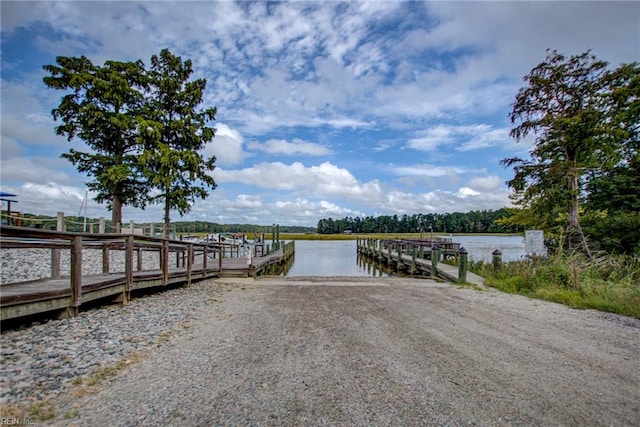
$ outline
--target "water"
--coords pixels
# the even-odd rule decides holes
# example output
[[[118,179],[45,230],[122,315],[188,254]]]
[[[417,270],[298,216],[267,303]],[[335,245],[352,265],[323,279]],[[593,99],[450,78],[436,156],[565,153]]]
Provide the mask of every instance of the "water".
[[[494,250],[499,249],[502,253],[502,258],[504,262],[514,261],[522,259],[525,254],[525,249],[524,236],[452,236],[452,242],[459,243],[467,250],[469,259],[476,261],[491,262],[492,258],[492,254]]]
[[[371,269],[361,262],[358,262],[357,243],[355,240],[334,241],[324,241],[300,240],[295,242],[295,259],[291,267],[286,274],[288,276],[372,276],[373,274]],[[379,273],[374,274],[378,277]]]
[[[376,276],[387,277],[387,273],[375,267],[370,261],[366,262],[358,257],[356,247],[358,243],[354,240],[326,241],[308,240],[297,240],[295,244],[295,258],[293,264],[285,274],[289,276],[301,277],[310,276]],[[524,240],[522,236],[452,236],[453,242],[460,243],[468,252],[469,258],[478,261],[491,262],[493,250],[497,249],[502,250],[504,262],[521,259],[525,253]]]

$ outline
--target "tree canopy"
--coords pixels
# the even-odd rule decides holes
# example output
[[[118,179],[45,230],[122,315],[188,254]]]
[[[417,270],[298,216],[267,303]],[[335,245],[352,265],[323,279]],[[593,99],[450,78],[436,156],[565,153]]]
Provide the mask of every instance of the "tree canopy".
[[[139,172],[137,157],[139,151],[136,117],[145,100],[142,92],[144,68],[142,62],[126,62],[108,61],[102,66],[96,66],[88,58],[84,57],[58,57],[55,65],[47,65],[43,68],[51,74],[43,79],[48,87],[72,92],[62,97],[59,107],[52,111],[53,118],[63,123],[55,128],[58,135],[65,135],[69,141],[76,137],[82,140],[91,151],[80,151],[73,149],[61,155],[76,166],[79,171],[93,178],[86,186],[96,193],[95,201],[106,202],[112,213],[112,221],[118,229],[122,221],[121,206],[126,205],[145,208],[147,187]]]
[[[326,218],[319,220],[316,231],[320,234],[327,234],[342,233],[348,230],[354,233],[413,233],[434,231],[440,233],[509,233],[520,232],[524,230],[523,226],[506,223],[502,224],[499,220],[511,216],[510,210],[504,208],[497,210],[487,210],[466,212],[417,214],[409,215],[392,215],[357,217],[347,217],[340,219]]]
[[[589,52],[567,57],[555,51],[548,51],[546,58],[524,78],[526,85],[518,91],[509,117],[514,126],[510,135],[519,142],[528,137],[533,137],[533,145],[528,160],[517,157],[504,159],[500,163],[514,169],[514,178],[508,181],[515,204],[532,214],[520,214],[520,218],[534,219],[534,226],[565,235],[568,248],[579,247],[589,255],[589,242],[581,224],[581,202],[592,208],[598,206],[597,200],[605,194],[608,201],[617,191],[619,196],[638,190],[637,181],[633,179],[635,160],[638,154],[638,64],[624,64],[614,70],[609,70],[606,62],[599,60]],[[613,177],[619,178],[613,189],[602,181]],[[629,195],[626,209],[633,208],[633,197]]]
[[[106,61],[103,66],[94,65],[87,57],[56,57],[56,64],[42,67],[50,74],[42,79],[48,88],[68,91],[52,114],[55,120],[62,123],[55,128],[57,134],[66,136],[69,141],[75,138],[82,140],[90,150],[80,151],[72,148],[61,156],[72,162],[81,173],[85,173],[92,179],[86,186],[96,193],[95,201],[105,202],[112,213],[113,228],[118,231],[122,222],[122,206],[145,208],[147,204],[165,201],[165,221],[169,229],[169,210],[176,209],[181,215],[189,211],[195,199],[208,197],[207,189],[215,189],[215,182],[208,173],[214,169],[215,157],[204,159],[200,151],[214,137],[215,129],[207,126],[207,122],[215,119],[215,107],[200,111],[196,108],[202,102],[206,79],[187,81],[192,72],[191,61],[183,61],[165,49],[151,58],[151,69],[146,69],[142,61],[128,62]]]
[[[215,135],[215,128],[206,126],[207,122],[215,119],[216,108],[198,110],[198,106],[202,103],[206,83],[206,79],[188,80],[193,71],[190,60],[183,61],[165,49],[151,58],[151,69],[149,73],[150,99],[146,106],[145,120],[141,122],[143,149],[140,160],[144,167],[144,171],[152,188],[158,190],[158,194],[151,197],[151,201],[164,203],[165,238],[170,231],[170,211],[175,208],[181,216],[190,211],[191,205],[197,198],[204,199],[208,194],[207,188],[213,189],[217,186],[210,172],[214,170],[215,156],[205,159],[200,151]]]

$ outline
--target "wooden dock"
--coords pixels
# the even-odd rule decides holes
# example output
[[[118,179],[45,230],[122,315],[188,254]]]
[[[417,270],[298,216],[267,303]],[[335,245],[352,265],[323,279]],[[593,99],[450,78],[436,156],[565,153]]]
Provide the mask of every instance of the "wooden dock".
[[[413,276],[427,276],[433,278],[438,277],[456,283],[468,283],[484,286],[484,279],[466,270],[467,260],[467,253],[459,244],[443,239],[433,240],[395,239],[359,239],[357,243],[357,252],[398,271],[403,271]],[[447,264],[442,261],[448,259],[457,259],[458,266]]]
[[[244,254],[237,248],[217,243],[185,242],[144,236],[61,232],[9,226],[0,226],[0,253],[5,257],[6,251],[25,249],[47,249],[50,253],[51,272],[49,277],[10,283],[1,283],[0,288],[0,321],[37,314],[51,312],[60,317],[75,316],[83,303],[101,300],[126,303],[131,297],[132,292],[154,288],[161,289],[171,285],[190,285],[192,281],[221,277],[245,277],[263,274],[288,261],[293,257],[295,250],[294,242],[276,242],[270,246]],[[88,256],[90,251],[102,253],[102,273],[83,274],[83,255]],[[69,262],[69,271],[61,272],[61,259],[66,256]],[[119,253],[123,262],[116,266],[111,259],[114,252]]]

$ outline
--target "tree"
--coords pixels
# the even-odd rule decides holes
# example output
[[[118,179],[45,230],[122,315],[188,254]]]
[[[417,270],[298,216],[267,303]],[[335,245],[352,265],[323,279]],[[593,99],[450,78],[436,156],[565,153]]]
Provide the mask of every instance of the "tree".
[[[566,226],[568,247],[581,246],[589,255],[589,249],[580,224],[579,203],[586,175],[591,171],[612,168],[620,161],[622,139],[620,133],[621,123],[611,107],[612,94],[611,73],[607,71],[607,63],[596,59],[589,51],[568,58],[554,50],[548,51],[545,60],[533,69],[524,79],[527,85],[519,90],[509,116],[512,123],[516,124],[509,134],[519,142],[531,134],[536,139],[530,153],[530,159],[512,158],[502,159],[501,164],[514,167],[515,177],[507,183],[513,190],[512,198],[517,205],[533,210],[534,214],[549,225],[558,223],[558,217]]]
[[[175,208],[181,216],[190,211],[192,203],[197,199],[205,199],[208,195],[207,188],[214,189],[217,185],[209,173],[214,170],[215,156],[205,159],[200,152],[208,142],[213,139],[216,129],[206,126],[207,121],[215,120],[216,107],[201,110],[197,108],[202,102],[206,83],[206,79],[188,80],[193,71],[191,61],[187,60],[183,62],[181,58],[172,54],[167,48],[158,55],[151,56],[151,68],[148,74],[149,91],[145,107],[144,118],[140,124],[140,134],[144,148],[139,160],[144,168],[144,174],[157,194],[150,197],[151,203],[164,203],[164,236],[168,237],[170,226],[170,211]]]
[[[60,57],[56,58],[56,65],[46,65],[42,68],[51,74],[42,79],[49,88],[72,91],[63,97],[58,107],[52,111],[53,118],[63,123],[55,128],[58,135],[65,135],[69,141],[77,136],[93,151],[85,152],[72,149],[61,155],[76,166],[79,172],[86,173],[94,179],[86,184],[89,189],[96,192],[95,201],[106,202],[112,213],[113,229],[118,233],[122,220],[122,205],[144,207],[146,202],[146,184],[139,172],[137,158],[138,151],[135,115],[142,103],[143,97],[139,89],[143,88],[144,68],[142,62],[126,62],[106,61],[103,67],[96,66],[86,57]]]

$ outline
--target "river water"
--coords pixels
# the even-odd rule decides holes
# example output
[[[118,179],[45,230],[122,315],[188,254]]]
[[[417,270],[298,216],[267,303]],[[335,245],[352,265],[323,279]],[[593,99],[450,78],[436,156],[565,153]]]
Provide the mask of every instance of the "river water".
[[[353,240],[323,241],[314,240],[297,240],[295,244],[295,260],[285,275],[298,277],[313,276],[379,276],[384,277],[395,274],[387,271],[369,261],[359,257],[356,250],[357,242]],[[503,255],[503,261],[507,262],[523,258],[525,254],[524,238],[520,236],[452,236],[453,242],[460,243],[468,252],[470,259],[477,261],[491,262],[493,250],[499,249]]]

